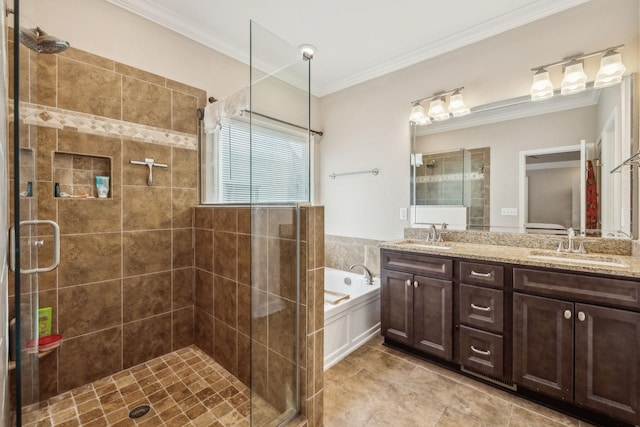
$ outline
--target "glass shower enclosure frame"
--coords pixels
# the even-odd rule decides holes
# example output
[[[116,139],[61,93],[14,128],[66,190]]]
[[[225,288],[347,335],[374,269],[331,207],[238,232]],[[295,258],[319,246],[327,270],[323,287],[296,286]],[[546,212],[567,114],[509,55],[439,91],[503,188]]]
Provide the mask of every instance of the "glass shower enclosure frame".
[[[292,46],[258,24],[252,21],[250,25],[250,93],[249,111],[251,134],[251,391],[251,425],[282,425],[298,414],[300,407],[300,337],[302,333],[300,329],[300,299],[301,287],[306,285],[306,261],[301,255],[301,235],[304,226],[301,213],[301,205],[310,202],[309,156],[296,160],[305,163],[307,178],[304,183],[292,183],[305,186],[302,196],[296,200],[272,202],[260,195],[260,167],[264,167],[263,152],[259,152],[254,143],[261,126],[281,126],[295,122],[305,132],[309,148],[310,98],[310,59],[302,54],[299,48]],[[280,181],[289,182],[291,178],[275,168],[271,174],[282,175]],[[274,158],[273,163],[283,160]]]

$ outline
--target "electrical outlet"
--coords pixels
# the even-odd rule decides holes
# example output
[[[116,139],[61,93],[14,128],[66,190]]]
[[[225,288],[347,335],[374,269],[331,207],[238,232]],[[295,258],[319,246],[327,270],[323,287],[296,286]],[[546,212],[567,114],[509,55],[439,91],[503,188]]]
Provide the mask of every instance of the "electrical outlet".
[[[407,220],[407,208],[400,208],[400,220]]]
[[[518,209],[516,208],[501,208],[501,215],[504,216],[517,216],[518,214]]]

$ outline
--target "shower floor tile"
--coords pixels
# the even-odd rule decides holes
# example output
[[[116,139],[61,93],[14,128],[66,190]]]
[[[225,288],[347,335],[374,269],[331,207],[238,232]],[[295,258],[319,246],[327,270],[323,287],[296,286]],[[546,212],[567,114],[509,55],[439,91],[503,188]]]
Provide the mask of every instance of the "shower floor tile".
[[[189,346],[54,397],[39,404],[38,408],[28,414],[34,422],[24,424],[29,427],[34,426],[94,427],[105,426],[217,426],[250,426],[250,390],[242,383],[197,347]],[[277,415],[273,409],[254,396],[255,411],[268,419]],[[138,419],[129,419],[129,412],[140,405],[150,405],[150,411]]]

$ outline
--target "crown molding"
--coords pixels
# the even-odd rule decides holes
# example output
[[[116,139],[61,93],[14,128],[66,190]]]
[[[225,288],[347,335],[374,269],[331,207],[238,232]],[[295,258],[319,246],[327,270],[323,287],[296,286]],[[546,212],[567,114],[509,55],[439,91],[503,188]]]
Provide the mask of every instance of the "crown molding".
[[[319,88],[318,96],[324,96],[338,91],[424,61],[518,27],[590,1],[591,0],[539,0],[530,4],[454,33],[445,36],[372,67],[365,70],[335,81]]]
[[[355,73],[322,86],[312,83],[312,93],[319,97],[327,95],[418,63],[523,25],[590,1],[591,0],[538,0],[532,3],[465,29],[448,35],[411,50],[360,72]],[[248,47],[236,46],[228,41],[221,35],[216,33],[209,27],[198,25],[164,7],[160,7],[151,0],[106,0],[112,4],[160,25],[241,62],[249,64],[249,54]]]

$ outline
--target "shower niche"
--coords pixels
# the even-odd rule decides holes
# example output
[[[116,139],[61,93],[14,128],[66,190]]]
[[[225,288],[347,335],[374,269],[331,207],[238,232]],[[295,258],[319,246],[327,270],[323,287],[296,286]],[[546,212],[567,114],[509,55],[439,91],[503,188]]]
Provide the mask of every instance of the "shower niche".
[[[96,184],[96,176],[102,176],[111,177],[111,158],[87,155],[74,153],[54,152],[53,159],[53,166],[54,178],[52,191],[55,197],[78,199],[89,198],[98,198]],[[107,197],[111,198],[111,187]]]
[[[475,149],[460,149],[442,152],[424,153],[416,153],[413,160],[414,181],[412,198],[414,205],[419,206],[423,209],[449,207],[465,207],[467,212],[466,222],[469,229],[482,230],[489,226],[489,216],[490,150],[489,146]]]

